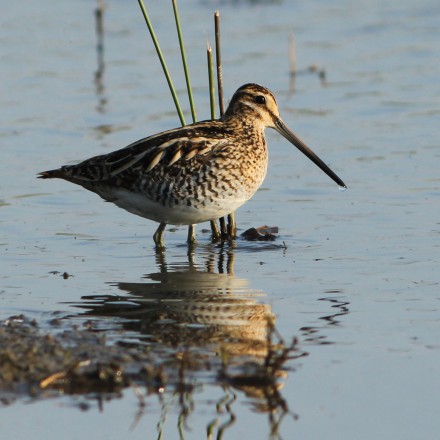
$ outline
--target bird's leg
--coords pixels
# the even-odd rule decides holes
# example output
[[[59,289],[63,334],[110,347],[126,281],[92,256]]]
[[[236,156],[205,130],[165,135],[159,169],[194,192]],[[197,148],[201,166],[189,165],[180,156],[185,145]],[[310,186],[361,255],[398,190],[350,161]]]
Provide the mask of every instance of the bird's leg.
[[[212,234],[212,236],[211,237],[213,242],[216,242],[220,240],[221,236],[220,231],[215,220],[211,220],[210,223]]]
[[[164,243],[163,234],[166,227],[166,224],[164,223],[160,223],[160,224],[153,236],[153,239],[157,249],[163,249],[165,248]]]
[[[228,215],[228,220],[227,233],[229,240],[234,240],[236,237],[236,230],[235,215],[233,211],[232,213]]]
[[[193,245],[196,243],[195,230],[195,226],[192,224],[188,226],[188,237],[187,242],[189,245]]]
[[[225,219],[224,217],[221,217],[219,220],[220,225],[221,237],[223,239],[227,238],[227,231]]]

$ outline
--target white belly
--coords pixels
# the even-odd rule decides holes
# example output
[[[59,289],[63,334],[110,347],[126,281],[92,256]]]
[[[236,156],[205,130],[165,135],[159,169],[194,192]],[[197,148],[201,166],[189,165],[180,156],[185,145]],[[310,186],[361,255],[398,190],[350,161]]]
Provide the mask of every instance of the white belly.
[[[151,200],[141,194],[134,193],[123,189],[117,189],[108,200],[110,200],[118,206],[132,213],[157,222],[176,225],[184,225],[195,224],[217,219],[233,212],[245,203],[249,198],[218,199],[214,199],[204,205],[193,206],[181,205],[165,206],[162,204]]]

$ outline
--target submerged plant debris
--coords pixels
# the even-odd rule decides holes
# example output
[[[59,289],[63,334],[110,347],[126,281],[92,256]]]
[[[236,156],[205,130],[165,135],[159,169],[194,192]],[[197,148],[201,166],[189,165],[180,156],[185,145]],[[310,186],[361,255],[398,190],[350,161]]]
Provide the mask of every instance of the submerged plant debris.
[[[21,315],[11,317],[0,324],[0,398],[3,404],[10,403],[20,396],[41,397],[57,395],[60,391],[71,394],[95,392],[116,393],[129,384],[130,376],[122,371],[125,365],[140,360],[134,354],[108,345],[103,334],[96,333],[90,328],[75,328],[52,332],[43,332],[35,321]],[[58,327],[59,323],[53,320],[52,326]]]
[[[278,381],[287,374],[285,364],[288,359],[305,355],[298,351],[296,339],[286,346],[272,326],[268,325],[267,345],[264,357],[244,356],[234,356],[229,353],[212,354],[207,350],[182,347],[157,353],[152,346],[127,342],[122,340],[114,342],[107,341],[105,333],[96,329],[90,320],[80,325],[62,329],[62,320],[54,319],[49,330],[42,330],[36,321],[17,314],[0,323],[0,401],[4,404],[10,404],[20,397],[38,399],[67,394],[98,394],[107,398],[118,397],[125,387],[144,387],[146,394],[161,393],[168,389],[183,389],[188,393],[188,383],[193,390],[197,385],[197,378],[200,372],[209,372],[213,383],[235,387],[250,395],[267,399],[256,404],[268,408],[288,408],[278,391],[283,385]]]

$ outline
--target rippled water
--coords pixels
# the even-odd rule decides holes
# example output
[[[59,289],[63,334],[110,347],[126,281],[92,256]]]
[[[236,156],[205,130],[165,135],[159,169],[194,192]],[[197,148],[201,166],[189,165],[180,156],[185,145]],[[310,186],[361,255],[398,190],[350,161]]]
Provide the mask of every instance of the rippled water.
[[[167,231],[165,261],[156,258],[152,244],[153,223],[131,215],[66,182],[36,180],[35,173],[116,149],[147,135],[180,125],[137,4],[109,0],[104,17],[104,52],[98,54],[93,1],[54,2],[42,1],[25,6],[13,2],[2,12],[0,110],[1,114],[0,231],[0,319],[22,312],[44,326],[56,315],[68,326],[92,319],[110,340],[151,345],[160,357],[174,355],[177,346],[186,346],[214,359],[218,347],[253,357],[265,335],[263,316],[275,316],[277,332],[286,342],[297,336],[302,356],[289,360],[275,402],[254,389],[220,385],[213,371],[198,371],[190,377],[195,390],[188,398],[189,411],[183,427],[178,396],[167,390],[161,398],[147,395],[144,409],[132,389],[126,389],[120,398],[98,403],[94,396],[60,397],[31,403],[28,396],[0,409],[1,432],[15,437],[78,438],[78,432],[96,437],[156,438],[161,428],[164,438],[204,438],[212,422],[214,435],[226,438],[290,438],[369,439],[373,438],[436,439],[440,428],[437,410],[440,402],[439,307],[440,198],[439,153],[440,126],[439,3],[434,1],[305,2],[273,1],[179,2],[199,120],[209,117],[205,48],[207,39],[213,43],[212,14],[217,7],[221,10],[225,93],[228,97],[245,82],[259,82],[275,92],[284,121],[342,177],[350,189],[341,193],[331,180],[274,132],[267,132],[271,156],[268,176],[259,193],[236,213],[240,231],[264,224],[279,226],[280,234],[274,243],[250,243],[239,239],[235,248],[211,246],[205,224],[198,227],[199,247],[188,257],[185,227]],[[149,9],[184,107],[188,108],[170,6],[154,1]],[[298,73],[294,81],[289,75],[288,38],[294,32]],[[307,69],[313,65],[326,74],[324,80]],[[90,410],[81,412],[77,405],[86,403]]]

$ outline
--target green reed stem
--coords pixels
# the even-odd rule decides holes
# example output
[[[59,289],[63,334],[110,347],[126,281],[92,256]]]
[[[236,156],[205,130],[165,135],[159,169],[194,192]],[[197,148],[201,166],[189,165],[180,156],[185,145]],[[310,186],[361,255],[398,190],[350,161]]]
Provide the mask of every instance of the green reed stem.
[[[207,51],[208,74],[209,82],[209,89],[210,103],[211,119],[216,119],[215,102],[215,92],[214,77],[214,73],[212,55],[212,49],[208,42]],[[219,240],[221,235],[219,230],[215,221],[211,220],[210,222],[213,240],[215,241]],[[223,220],[223,224],[224,222],[223,218],[219,220]]]
[[[171,77],[158,42],[158,41],[147,12],[142,0],[138,0],[139,4],[148,28],[156,50],[158,56],[164,72],[176,109],[182,125],[186,125],[185,119],[181,108],[178,99]]]
[[[218,10],[214,13],[215,28],[215,32],[216,54],[217,76],[218,88],[218,92],[220,112],[220,116],[222,117],[224,113],[223,87],[223,78],[221,57],[220,40],[220,14]]]
[[[215,94],[214,73],[212,55],[212,49],[210,45],[208,43],[207,52],[208,71],[209,83],[209,91],[210,101],[211,119],[215,119],[216,117],[215,104]]]
[[[194,124],[197,120],[194,102],[193,98],[191,85],[186,58],[186,54],[181,30],[180,21],[177,6],[177,0],[172,0],[175,19],[178,36],[181,54],[184,71],[187,89],[188,96],[190,104],[191,112]]]
[[[214,14],[215,33],[216,55],[217,81],[220,117],[223,117],[224,113],[223,86],[222,62],[221,61],[220,36],[220,14],[218,10]],[[226,226],[225,218],[221,217],[219,220],[220,227],[222,236],[228,236],[228,230],[232,230],[235,222],[234,217],[234,213],[228,214],[228,229]],[[234,232],[231,233],[235,234]]]

